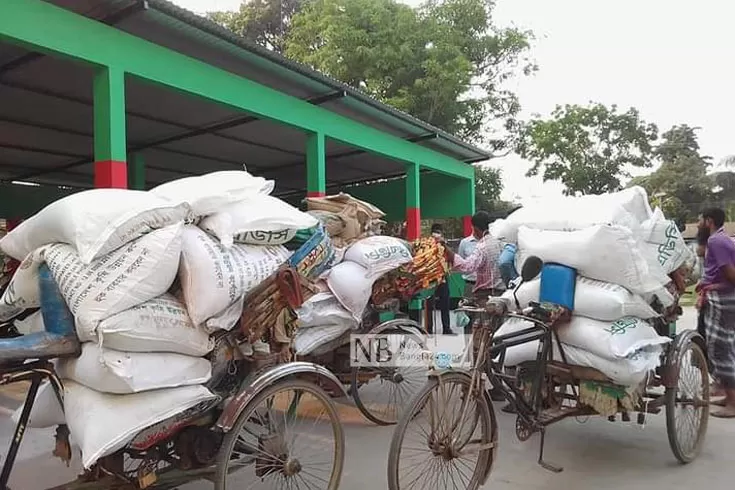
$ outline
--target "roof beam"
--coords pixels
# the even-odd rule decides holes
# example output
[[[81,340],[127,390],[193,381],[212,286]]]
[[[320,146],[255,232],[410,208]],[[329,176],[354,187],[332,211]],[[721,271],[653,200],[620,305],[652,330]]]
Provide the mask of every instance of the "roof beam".
[[[55,98],[82,105],[92,107],[92,101],[58,92],[53,90],[35,86],[23,83],[0,80],[1,85],[39,95]],[[148,121],[175,127],[189,131],[193,131],[199,129],[198,127],[185,124],[175,121],[168,120],[140,112],[127,110],[128,115]],[[289,150],[286,150],[256,142],[239,137],[218,133],[212,133],[214,136],[236,142],[278,151],[282,153],[297,155],[302,155]]]
[[[282,170],[286,170],[290,168],[295,168],[299,166],[304,165],[304,161],[290,163],[281,165],[263,170],[265,175],[269,175]],[[327,163],[337,159],[353,156],[360,154],[369,153],[364,150],[352,150],[332,155],[327,155]],[[406,138],[406,141],[414,142],[414,143],[427,140],[435,139],[438,136],[434,133],[430,133],[428,134]],[[362,171],[362,168],[352,165],[342,163],[340,164],[350,168]],[[366,172],[377,176],[381,176],[383,175],[372,172]]]
[[[406,163],[418,163],[423,167],[459,177],[470,178],[474,175],[474,168],[433,150],[406,141],[365,124],[331,112],[242,77],[92,20],[40,0],[3,0],[3,14],[0,18],[0,36],[8,41],[48,53],[55,53],[95,65],[113,67],[140,78],[207,99],[247,112],[257,117],[268,119],[308,132],[323,132],[327,137],[364,150]],[[44,29],[38,29],[38,19],[44,19]]]
[[[148,8],[148,3],[144,0],[135,0],[135,2],[114,12],[107,16],[96,20],[105,24],[112,26],[117,24],[132,15],[140,11]],[[5,75],[16,69],[26,65],[45,56],[44,54],[36,52],[31,52],[20,56],[0,66],[0,77]]]
[[[202,135],[209,134],[215,134],[219,131],[242,126],[260,120],[253,116],[243,116],[229,120],[216,123],[165,138],[148,142],[136,147],[135,150],[140,150]],[[346,96],[346,91],[337,91],[326,94],[303,99],[311,104],[318,105]],[[277,150],[282,152],[304,157],[306,155],[302,152],[294,152],[267,145],[266,148]]]

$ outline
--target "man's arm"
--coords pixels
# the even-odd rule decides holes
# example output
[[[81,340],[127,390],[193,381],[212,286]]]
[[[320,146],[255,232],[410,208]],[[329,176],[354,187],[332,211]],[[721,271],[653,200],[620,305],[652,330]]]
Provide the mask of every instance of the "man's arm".
[[[472,274],[477,272],[483,260],[483,252],[481,244],[478,243],[478,245],[470,256],[466,258],[462,258],[461,256],[450,251],[447,255],[448,262],[453,265],[453,269],[464,274]]]

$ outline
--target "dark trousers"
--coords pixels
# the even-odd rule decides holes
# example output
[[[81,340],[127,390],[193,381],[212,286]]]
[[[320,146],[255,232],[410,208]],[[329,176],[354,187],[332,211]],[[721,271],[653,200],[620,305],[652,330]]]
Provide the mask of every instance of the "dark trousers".
[[[443,333],[446,334],[452,333],[451,329],[450,310],[451,303],[450,300],[450,292],[448,283],[446,282],[441,284],[435,289],[434,298],[434,309],[440,311],[441,320]]]

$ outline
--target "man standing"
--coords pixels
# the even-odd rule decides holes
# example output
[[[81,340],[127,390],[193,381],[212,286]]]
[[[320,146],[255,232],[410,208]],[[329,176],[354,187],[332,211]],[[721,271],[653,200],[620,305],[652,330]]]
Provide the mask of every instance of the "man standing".
[[[704,275],[697,287],[703,312],[709,360],[713,368],[713,376],[717,383],[715,396],[721,394],[725,397],[721,408],[711,411],[712,416],[723,418],[735,418],[735,242],[724,232],[725,212],[718,208],[709,208],[702,213],[699,224],[699,228],[704,236],[708,236],[704,267]]]
[[[472,254],[478,243],[488,232],[487,226],[484,230],[475,226],[475,222],[481,223],[487,221],[489,228],[490,219],[489,215],[483,211],[478,211],[472,218],[472,233],[468,236],[461,240],[457,250],[458,255],[464,259],[468,259]],[[468,298],[471,297],[478,277],[475,273],[461,275],[465,282],[465,291],[464,296]]]
[[[471,295],[465,295],[472,298],[479,305],[483,305],[489,297],[501,295],[505,289],[505,284],[502,277],[498,262],[503,249],[501,241],[489,233],[490,219],[488,213],[478,212],[472,217],[473,235],[476,239],[480,238],[471,254],[465,259],[447,249],[447,261],[456,270],[465,274],[476,274],[476,281],[472,286]],[[503,401],[505,398],[502,392],[495,386],[490,393],[492,401]],[[472,321],[467,328],[471,330]]]
[[[482,211],[477,213],[472,217],[473,235],[476,241],[474,249],[468,257],[464,258],[459,254],[455,254],[447,248],[447,259],[454,269],[471,277],[475,276],[475,283],[470,282],[471,289],[471,296],[478,302],[487,300],[489,296],[499,296],[505,291],[505,285],[498,264],[503,245],[497,238],[488,233],[490,219],[488,214]]]

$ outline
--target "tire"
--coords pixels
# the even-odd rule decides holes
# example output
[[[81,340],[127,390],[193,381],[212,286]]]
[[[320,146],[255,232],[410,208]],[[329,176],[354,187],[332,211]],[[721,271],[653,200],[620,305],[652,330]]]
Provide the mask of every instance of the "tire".
[[[421,365],[414,367],[396,368],[395,373],[384,378],[387,385],[387,390],[396,390],[396,397],[388,395],[389,405],[391,399],[395,399],[394,410],[381,411],[372,406],[365,392],[360,395],[361,375],[374,371],[376,378],[387,373],[384,369],[367,367],[353,367],[351,375],[351,395],[357,407],[365,418],[378,425],[384,426],[396,424],[400,418],[403,411],[422,387],[427,369]],[[420,346],[424,346],[423,340],[413,335],[400,331],[391,331],[383,333],[389,335],[403,335]],[[394,375],[400,375],[399,379]]]
[[[215,490],[240,490],[241,484],[227,486],[228,470],[239,435],[255,415],[257,408],[265,401],[274,399],[276,395],[292,391],[310,395],[321,404],[329,420],[334,438],[334,450],[331,471],[328,479],[323,479],[325,487],[312,485],[302,486],[295,479],[295,485],[287,488],[305,489],[338,490],[340,483],[344,461],[345,447],[344,432],[333,402],[323,389],[309,382],[297,379],[287,379],[277,383],[258,394],[245,408],[230,431],[226,434],[218,456],[215,480]],[[282,473],[271,470],[265,477],[257,479],[266,480],[271,475],[279,473],[279,478]],[[322,456],[326,450],[323,442],[317,450]],[[261,487],[254,486],[249,488],[274,488],[265,486]],[[255,459],[257,453],[253,452],[251,456]],[[244,448],[246,444],[240,443],[239,447]],[[272,458],[265,461],[274,461],[273,456],[269,454]],[[299,398],[298,404],[304,398]],[[255,460],[249,465],[255,465]],[[288,448],[289,452],[294,449]]]
[[[709,417],[709,374],[707,366],[707,358],[701,347],[696,342],[690,342],[681,351],[676,360],[669,360],[666,369],[673,369],[673,365],[677,365],[679,369],[675,374],[676,387],[666,389],[666,418],[668,439],[673,453],[677,460],[682,464],[687,464],[696,459],[700,452],[706,435]],[[696,424],[694,441],[685,441],[677,425],[687,414],[681,413],[679,409],[689,410],[692,423]],[[688,374],[681,376],[684,369],[691,370],[694,375],[700,379],[696,386],[682,386],[682,382],[692,376]],[[698,406],[694,406],[690,399],[696,401]],[[692,395],[691,390],[695,390],[699,393]],[[687,401],[682,407],[682,399]]]
[[[444,409],[449,408],[440,401],[446,398],[447,386],[456,385],[459,389],[458,393],[470,393],[470,377],[456,373],[446,373],[437,378],[432,378],[416,396],[410,406],[403,414],[394,432],[389,452],[388,471],[388,490],[401,490],[400,464],[406,465],[408,459],[402,451],[409,427],[414,422],[418,423],[424,413],[428,415],[434,411],[437,416],[444,413],[439,405],[444,405]],[[491,469],[496,456],[498,435],[498,426],[492,407],[483,393],[470,401],[474,406],[472,418],[469,422],[469,426],[480,431],[475,437],[479,437],[476,462],[471,475],[461,487],[453,486],[457,490],[475,490],[483,484]],[[449,424],[452,428],[452,440],[458,439],[463,442],[457,445],[457,452],[470,452],[469,444],[473,434],[464,435],[455,433],[460,421],[454,421]],[[425,475],[434,480],[415,486],[419,488],[436,486],[438,478],[446,487],[447,481],[456,482],[454,478],[442,478],[433,471],[425,471]],[[429,441],[424,440],[427,452],[433,458],[441,459],[444,467],[451,466],[447,462],[453,460],[433,453],[429,446]],[[454,415],[462,412],[461,408],[456,410],[449,409]],[[435,435],[433,430],[424,434]]]

